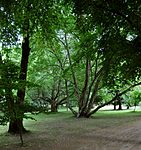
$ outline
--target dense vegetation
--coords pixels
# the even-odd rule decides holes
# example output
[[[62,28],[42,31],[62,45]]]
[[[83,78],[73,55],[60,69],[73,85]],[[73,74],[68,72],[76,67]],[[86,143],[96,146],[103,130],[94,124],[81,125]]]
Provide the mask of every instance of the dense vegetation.
[[[118,105],[121,110],[124,103],[127,107],[140,105],[141,97],[140,83],[141,66],[140,62],[141,58],[141,1],[125,0],[113,1],[85,0],[81,1],[75,0],[70,1],[36,0],[14,0],[6,1],[0,0],[0,29],[1,33],[0,38],[0,112],[0,124],[3,125],[9,122],[9,133],[21,133],[26,131],[23,125],[23,118],[27,118],[25,112],[57,112],[59,106],[64,106],[72,111],[75,117],[84,117],[88,118],[104,106],[110,104],[114,104],[114,106]]]

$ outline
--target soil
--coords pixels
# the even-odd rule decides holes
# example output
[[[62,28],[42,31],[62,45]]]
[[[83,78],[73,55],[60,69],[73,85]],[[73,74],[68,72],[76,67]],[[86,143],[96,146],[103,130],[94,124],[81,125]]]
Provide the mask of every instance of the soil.
[[[2,133],[0,137],[0,150],[141,150],[141,115],[130,116],[130,114],[125,116],[113,116],[107,115],[107,117],[97,116],[93,118],[88,119],[80,118],[82,119],[77,119],[70,116],[57,116],[53,121],[49,118],[44,120],[40,120],[36,122],[27,123],[25,126],[33,132],[28,133],[23,136],[24,140],[24,145],[21,147],[19,143],[19,137],[15,135],[11,135],[6,133]]]

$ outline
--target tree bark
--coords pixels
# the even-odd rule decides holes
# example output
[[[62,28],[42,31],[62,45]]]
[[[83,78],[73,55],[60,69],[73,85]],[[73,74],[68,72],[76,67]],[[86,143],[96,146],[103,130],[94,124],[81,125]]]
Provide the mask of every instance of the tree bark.
[[[22,132],[22,133],[26,132],[26,130],[23,125],[23,118],[24,112],[25,111],[21,110],[24,106],[24,101],[26,86],[27,69],[28,65],[28,60],[30,52],[29,39],[29,35],[27,32],[27,35],[23,38],[22,49],[21,67],[19,78],[19,84],[20,86],[17,92],[17,97],[18,99],[16,103],[17,103],[18,107],[20,109],[16,110],[18,116],[15,116],[15,118],[11,119],[9,124],[9,128],[8,132],[11,133],[18,133]]]
[[[52,100],[51,103],[51,112],[58,112],[58,106],[55,100]]]
[[[82,90],[81,95],[79,99],[79,103],[77,104],[79,104],[79,108],[78,117],[82,115],[83,117],[83,113],[84,114],[87,103],[86,102],[86,95],[89,79],[89,74],[90,70],[89,66],[90,68],[89,64],[90,66],[88,59],[86,59],[86,63],[85,78],[84,85]]]
[[[118,110],[122,110],[122,102],[120,98],[118,102],[119,107]]]
[[[15,120],[11,120],[9,124],[9,127],[8,132],[14,134],[20,134],[21,130],[23,132],[21,133],[26,133],[27,131],[24,127],[22,121],[22,119],[18,119],[18,118]]]

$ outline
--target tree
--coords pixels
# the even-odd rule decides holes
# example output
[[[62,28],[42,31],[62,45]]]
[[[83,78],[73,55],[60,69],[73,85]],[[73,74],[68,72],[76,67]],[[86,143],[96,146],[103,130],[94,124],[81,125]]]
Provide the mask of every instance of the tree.
[[[39,2],[35,1],[26,1],[22,0],[22,1],[11,0],[10,2],[3,1],[2,0],[0,4],[1,14],[4,19],[5,16],[5,19],[0,21],[0,24],[2,33],[1,37],[3,45],[4,43],[8,49],[11,44],[16,45],[17,43],[17,37],[20,37],[19,36],[23,38],[23,40],[21,48],[22,49],[21,64],[20,68],[18,84],[19,84],[17,91],[17,95],[16,106],[17,104],[19,109],[17,109],[18,113],[18,117],[16,116],[10,118],[9,131],[11,133],[27,132],[23,126],[23,119],[24,113],[22,109],[20,108],[24,107],[24,103],[25,93],[27,81],[27,72],[28,62],[30,51],[30,40],[34,33],[35,32],[42,29],[42,33],[47,33],[48,29],[52,32],[51,26],[53,22],[53,21],[49,19],[53,17],[55,17],[55,7],[56,6],[52,7],[53,2],[51,1],[46,2],[42,1]],[[13,107],[11,104],[11,106],[14,111],[15,108],[15,104]],[[37,17],[42,13],[42,17]],[[56,19],[54,18],[54,22]],[[47,28],[44,26],[48,26]]]
[[[68,65],[68,57],[66,52],[66,48],[64,51],[64,45],[62,45],[62,40],[64,31],[69,33],[71,37],[71,32],[73,32],[74,24],[74,17],[70,12],[71,10],[61,5],[61,14],[58,13],[58,18],[63,22],[59,22],[59,27],[58,25],[56,29],[55,27],[55,34],[52,34],[51,39],[43,39],[41,34],[37,33],[35,36],[36,38],[33,37],[32,42],[34,43],[32,44],[34,52],[31,53],[31,56],[32,62],[29,63],[29,75],[29,80],[36,81],[38,81],[36,83],[43,87],[46,91],[45,97],[42,97],[42,101],[43,99],[51,105],[51,107],[52,111],[56,111],[56,108],[60,105],[65,104],[70,105],[69,98],[74,93],[70,90],[69,86],[70,88],[71,81],[68,80],[69,73],[64,73],[66,68],[67,71]],[[33,72],[33,70],[35,71],[36,70],[35,74],[31,74],[30,72]],[[35,62],[34,63],[35,56],[36,58]],[[40,72],[39,74],[36,72]],[[36,43],[36,45],[33,44]]]
[[[139,77],[135,71],[137,66],[132,62],[130,61],[132,56],[126,52],[130,49],[133,55],[135,51],[135,47],[139,47],[139,37],[138,37],[132,41],[128,40],[130,34],[135,35],[131,31],[132,29],[127,23],[122,17],[122,14],[118,19],[118,12],[113,18],[113,15],[115,7],[113,2],[106,2],[107,6],[111,5],[113,8],[111,13],[111,8],[107,9],[101,2],[99,3],[96,1],[88,1],[88,3],[85,1],[78,3],[75,0],[75,11],[77,15],[77,24],[80,29],[74,30],[74,26],[69,26],[70,29],[66,28],[68,22],[63,18],[62,23],[63,27],[58,29],[56,33],[61,33],[62,38],[58,38],[58,41],[65,50],[67,54],[67,58],[69,67],[66,69],[71,75],[69,77],[73,87],[76,100],[77,100],[79,109],[78,112],[74,111],[70,106],[70,108],[77,117],[90,117],[94,113],[100,108],[115,101],[120,96],[129,90],[136,85],[141,84],[136,82],[136,77]],[[119,80],[119,77],[122,85],[128,85],[129,80],[135,83],[127,88],[123,88],[123,91],[115,95],[112,99],[105,103],[92,110],[94,104],[96,100],[98,95],[98,91],[105,86],[104,82],[111,87],[115,85],[115,81]],[[124,74],[124,69],[130,70],[128,74]],[[103,20],[97,18],[100,13],[103,18]],[[75,20],[74,14],[70,17],[65,17],[68,19],[72,17]],[[134,57],[139,57],[138,51]],[[84,6],[88,6],[89,10]],[[127,67],[128,65],[132,68]],[[80,76],[80,71],[81,73],[81,79]],[[133,4],[128,4],[129,6]],[[86,5],[82,5],[86,3]],[[90,6],[94,6],[94,8]],[[134,67],[131,66],[135,65]],[[101,6],[102,10],[100,8]],[[95,20],[95,22],[92,21]],[[132,70],[133,72],[130,72]]]
[[[74,2],[75,4],[74,8],[76,13],[78,17],[78,26],[82,29],[92,29],[98,26],[100,29],[100,34],[99,47],[103,52],[103,56],[107,58],[112,57],[111,63],[110,64],[107,69],[113,70],[115,71],[120,66],[121,76],[125,75],[124,76],[123,78],[130,78],[135,79],[137,74],[140,73],[140,65],[139,61],[140,55],[139,50],[140,52],[140,33],[141,35],[140,28],[140,13],[139,8],[141,4],[140,1],[123,1],[121,0],[117,2],[113,1],[106,1],[102,0],[102,1],[92,0],[80,2],[76,1]],[[81,18],[85,15],[84,22]],[[91,25],[87,25],[88,22]],[[85,21],[88,20],[87,22]]]
[[[18,77],[17,74],[18,76],[17,70],[18,72],[18,67],[12,62],[8,60],[3,61],[1,56],[0,61],[1,65],[0,65],[1,70],[0,79],[0,89],[1,93],[0,91],[1,98],[0,103],[1,101],[1,107],[0,107],[2,112],[4,115],[4,120],[1,116],[1,121],[0,119],[1,124],[4,124],[8,122],[9,118],[13,118],[16,112],[15,111],[14,112],[12,108],[14,104],[14,95],[12,91],[12,90],[17,88],[17,84],[14,82],[16,82]]]
[[[115,3],[114,1],[96,1],[98,0],[80,1],[72,1],[74,4],[74,11],[77,17],[77,25],[78,29],[82,34],[81,39],[85,34],[85,40],[82,48],[87,50],[82,52],[84,53],[89,62],[92,58],[96,60],[94,56],[99,53],[98,61],[102,64],[98,68],[98,69],[102,68],[102,75],[100,75],[100,79],[102,83],[107,85],[114,86],[115,82],[120,79],[122,88],[125,84],[129,86],[129,81],[134,84],[126,88],[123,88],[123,92],[117,94],[108,102],[99,106],[95,109],[91,111],[87,114],[82,108],[84,114],[82,116],[87,116],[88,117],[94,113],[100,108],[104,106],[113,102],[120,96],[126,92],[133,87],[140,84],[139,80],[140,76],[140,69],[141,69],[139,61],[140,55],[140,25],[138,20],[140,20],[140,13],[139,8],[141,4],[138,0],[134,3],[133,1],[119,1]],[[85,93],[88,86],[87,81],[89,80],[85,80],[85,85],[83,89],[85,92],[81,96],[84,98]],[[93,33],[97,33],[97,37],[93,37],[91,41],[88,33],[92,34]],[[98,86],[94,87],[94,91],[98,91],[101,83],[96,82]],[[86,71],[85,79],[88,79],[88,68]],[[93,45],[95,42],[95,50],[89,47]],[[81,98],[79,101],[82,104]],[[116,80],[112,83],[110,83],[114,80],[112,79]],[[78,116],[80,116],[81,110]]]
[[[125,104],[129,107],[133,107],[134,105],[134,112],[136,110],[136,106],[140,106],[139,105],[141,101],[141,95],[140,86],[139,86],[135,88],[126,95],[126,97]]]

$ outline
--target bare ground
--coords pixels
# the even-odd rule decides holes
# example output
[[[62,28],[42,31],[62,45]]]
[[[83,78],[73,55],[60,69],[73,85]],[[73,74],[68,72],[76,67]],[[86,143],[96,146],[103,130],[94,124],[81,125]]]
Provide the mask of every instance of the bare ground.
[[[23,147],[20,146],[19,141],[19,137],[14,135],[13,136],[6,133],[3,133],[7,130],[1,132],[0,139],[0,150],[141,150],[141,113],[136,115],[130,115],[130,113],[127,115],[100,115],[90,119],[83,119],[85,118],[77,119],[70,116],[72,115],[57,115],[55,114],[47,118],[45,114],[46,119],[41,119],[36,122],[31,121],[25,124],[26,127],[32,131],[31,133],[24,135],[24,143],[25,143]],[[52,119],[53,116],[56,119]]]

